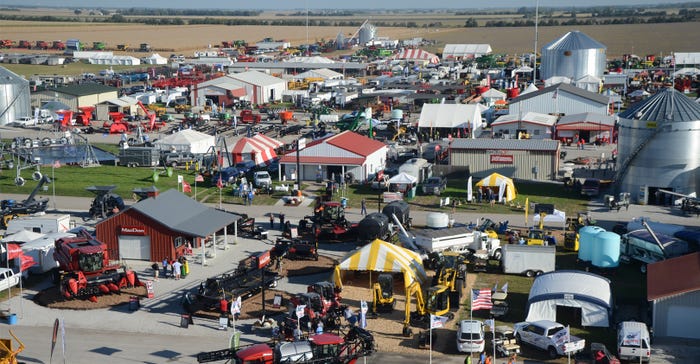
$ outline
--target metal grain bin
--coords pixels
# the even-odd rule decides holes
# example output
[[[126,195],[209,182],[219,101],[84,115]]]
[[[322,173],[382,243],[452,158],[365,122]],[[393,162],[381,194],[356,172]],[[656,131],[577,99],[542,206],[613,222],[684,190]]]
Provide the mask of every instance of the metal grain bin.
[[[605,70],[606,62],[606,46],[578,31],[573,31],[565,34],[564,36],[545,46],[541,50],[541,77],[544,81],[554,76],[567,77],[574,81],[588,75],[602,79]]]

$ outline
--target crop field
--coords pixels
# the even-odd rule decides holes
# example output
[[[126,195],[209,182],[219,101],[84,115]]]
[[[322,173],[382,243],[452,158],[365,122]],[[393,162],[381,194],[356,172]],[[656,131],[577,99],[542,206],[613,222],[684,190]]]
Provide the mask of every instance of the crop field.
[[[224,40],[242,39],[253,43],[267,37],[289,41],[293,45],[306,43],[307,35],[310,42],[333,39],[340,33],[347,37],[357,32],[357,27],[320,26],[307,28],[303,26],[238,26],[216,25],[176,25],[160,26],[140,24],[31,22],[4,21],[1,38],[16,40],[63,40],[75,38],[87,43],[98,41],[106,42],[112,49],[118,44],[129,44],[131,48],[138,48],[139,43],[149,43],[154,50],[167,57],[171,53],[190,55],[197,50],[202,50],[210,46],[215,47]],[[602,26],[540,26],[538,30],[538,49],[569,31],[579,30],[607,46],[608,57],[618,57],[625,53],[666,55],[672,52],[694,52],[700,42],[700,35],[697,31],[698,23],[663,23],[659,24],[606,25]],[[534,27],[465,28],[461,27],[430,28],[426,27],[377,27],[377,36],[399,39],[408,39],[419,37],[437,42],[434,47],[425,47],[428,51],[440,52],[445,43],[487,43],[492,46],[494,53],[513,54],[531,53],[534,48],[535,36]]]

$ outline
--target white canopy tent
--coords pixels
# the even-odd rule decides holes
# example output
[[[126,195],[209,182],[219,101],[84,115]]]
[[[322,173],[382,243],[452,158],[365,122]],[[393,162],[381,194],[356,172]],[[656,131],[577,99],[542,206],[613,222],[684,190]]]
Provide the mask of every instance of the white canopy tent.
[[[418,125],[419,128],[439,128],[462,129],[471,129],[474,135],[478,135],[482,127],[481,108],[476,104],[424,104],[419,118]]]
[[[215,147],[215,137],[211,135],[206,134],[190,129],[186,129],[167,136],[154,142],[154,145],[162,151],[189,152],[196,154],[203,154],[208,152],[210,148]]]
[[[541,320],[556,321],[557,310],[558,306],[581,309],[581,326],[610,327],[613,306],[610,282],[607,278],[588,272],[563,270],[542,274],[536,278],[531,288],[528,299],[527,308],[528,313],[526,320],[530,322]]]

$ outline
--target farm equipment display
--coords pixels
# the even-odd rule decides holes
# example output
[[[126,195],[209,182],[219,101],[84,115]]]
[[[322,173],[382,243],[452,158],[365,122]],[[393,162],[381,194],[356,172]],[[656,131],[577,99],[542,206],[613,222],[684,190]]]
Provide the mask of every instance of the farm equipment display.
[[[393,312],[396,302],[393,292],[393,275],[384,273],[379,275],[377,281],[373,286],[373,293],[372,312],[373,314],[384,313],[388,313]]]
[[[114,214],[124,209],[125,205],[123,199],[118,195],[111,192],[118,187],[114,185],[108,186],[90,186],[85,188],[96,195],[91,204],[89,211],[89,216],[94,219],[97,218],[105,218]]]
[[[47,209],[49,200],[45,198],[36,199],[35,197],[38,192],[42,188],[44,184],[51,183],[51,180],[37,171],[33,173],[33,178],[38,181],[37,185],[24,201],[19,202],[9,199],[0,201],[0,207],[2,215],[1,226],[3,229],[7,227],[7,223],[12,219],[21,216],[43,212]],[[25,184],[24,179],[20,176],[15,179],[15,183],[20,186]]]
[[[114,293],[119,293],[122,288],[130,288],[144,285],[139,281],[136,273],[118,264],[111,264],[106,244],[95,239],[84,229],[75,237],[57,239],[54,244],[55,248],[53,255],[59,266],[59,278],[58,283],[61,294],[66,298],[70,299],[77,298],[90,300],[96,302],[96,296]]]
[[[219,312],[221,298],[223,298],[230,302],[240,297],[244,300],[252,297],[266,287],[275,287],[278,279],[277,273],[270,271],[268,267],[271,261],[271,251],[260,252],[240,261],[237,268],[232,271],[207,279],[200,287],[197,293],[187,292],[183,298],[183,305],[186,311],[192,314],[202,311]]]
[[[254,114],[252,110],[247,109],[240,111],[239,121],[240,123],[249,124],[249,123],[253,124],[257,124],[261,122],[263,117],[259,114]]]
[[[630,202],[630,193],[626,192],[619,193],[617,200],[614,195],[604,195],[604,202],[607,207],[611,212],[614,208],[619,212],[622,207],[625,207],[628,211]]]
[[[18,354],[25,349],[23,342],[19,340],[12,330],[8,330],[13,339],[17,342],[18,346],[17,349],[13,349],[12,339],[6,338],[0,338],[0,364],[18,364],[17,358]]]
[[[241,218],[236,222],[237,226],[238,233],[243,237],[252,238],[263,240],[267,239],[268,235],[268,231],[261,226],[255,226],[255,218],[250,217],[246,214],[241,214]],[[234,231],[231,226],[227,229],[229,233],[233,233]]]
[[[273,248],[273,255],[291,260],[312,260],[317,261],[319,257],[317,243],[304,240],[298,238],[288,239],[282,237],[278,237]]]
[[[300,221],[299,226],[300,232],[307,231],[310,227],[312,234],[317,238],[322,237],[329,238],[327,237],[337,238],[344,235],[349,236],[351,231],[357,226],[348,222],[345,217],[345,207],[339,202],[327,201],[325,202],[319,202],[314,209],[314,215],[306,217]]]
[[[339,364],[355,364],[359,358],[371,355],[376,351],[373,335],[364,329],[352,326],[344,336],[327,333],[318,334],[310,337],[306,340],[300,341],[275,343],[265,343],[255,344],[234,349],[225,349],[209,352],[202,352],[197,355],[198,364],[218,361],[230,361],[234,363],[247,363],[278,364],[285,363],[308,364],[334,363]]]
[[[65,43],[59,40],[55,41],[53,41],[52,44],[51,48],[55,50],[65,50],[66,48],[66,47]]]

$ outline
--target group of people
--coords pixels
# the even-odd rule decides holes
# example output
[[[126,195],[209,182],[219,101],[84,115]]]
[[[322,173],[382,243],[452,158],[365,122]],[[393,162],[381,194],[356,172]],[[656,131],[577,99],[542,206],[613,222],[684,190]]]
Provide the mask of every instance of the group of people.
[[[181,256],[177,259],[173,260],[169,260],[167,257],[163,259],[162,264],[162,273],[163,278],[172,278],[177,280],[181,279],[183,275],[183,271],[187,272],[187,259],[183,256]],[[158,264],[154,262],[151,267],[154,273],[154,280],[158,281],[159,279],[161,268]]]
[[[487,355],[485,352],[481,352],[481,353],[479,357],[478,364],[494,364],[495,362],[491,355]],[[516,354],[514,354],[509,357],[507,364],[515,364],[517,359]],[[466,364],[470,364],[472,363],[471,359],[471,354],[469,354],[469,355],[465,357],[464,363]]]

